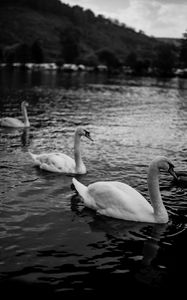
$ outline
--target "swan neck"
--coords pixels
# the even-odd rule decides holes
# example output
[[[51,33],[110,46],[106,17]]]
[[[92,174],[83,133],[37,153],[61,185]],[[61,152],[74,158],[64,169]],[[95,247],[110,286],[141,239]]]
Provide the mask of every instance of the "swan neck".
[[[26,106],[22,106],[22,115],[23,113],[24,122],[25,126],[29,126],[30,125],[28,117],[27,110]]]
[[[164,205],[162,199],[159,186],[159,170],[156,164],[151,164],[149,168],[148,175],[148,187],[150,199],[151,203],[153,207],[155,219],[160,223],[163,221],[163,223],[167,222],[168,218],[168,215]]]

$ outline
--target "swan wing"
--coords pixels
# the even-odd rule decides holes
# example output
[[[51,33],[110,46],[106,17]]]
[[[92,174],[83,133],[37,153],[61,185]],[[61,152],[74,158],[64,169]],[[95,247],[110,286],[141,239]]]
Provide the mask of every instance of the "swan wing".
[[[134,189],[128,185],[118,182],[98,182],[88,186],[88,196],[94,199],[95,205],[97,208],[96,210],[101,214],[121,219],[138,221],[142,221],[151,222],[153,217],[153,209],[149,202],[138,192]]]
[[[22,122],[18,119],[9,117],[4,117],[6,118],[2,118],[0,121],[1,126],[8,127],[24,127],[24,123]]]
[[[32,156],[36,165],[37,165],[42,169],[52,172],[67,173],[75,173],[75,162],[72,158],[65,154],[61,153],[43,153],[45,154],[33,155],[32,153]]]

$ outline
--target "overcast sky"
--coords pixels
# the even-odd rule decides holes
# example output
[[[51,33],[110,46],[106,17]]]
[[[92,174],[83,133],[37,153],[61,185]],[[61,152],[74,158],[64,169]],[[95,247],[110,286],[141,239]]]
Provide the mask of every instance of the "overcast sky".
[[[130,27],[131,27],[138,31],[143,30],[146,34],[150,36],[161,37],[172,37],[181,38],[183,34],[187,28],[187,0],[62,0],[62,2],[71,5],[69,6],[78,5],[86,9],[91,9],[96,15],[101,14],[108,18],[116,19]]]

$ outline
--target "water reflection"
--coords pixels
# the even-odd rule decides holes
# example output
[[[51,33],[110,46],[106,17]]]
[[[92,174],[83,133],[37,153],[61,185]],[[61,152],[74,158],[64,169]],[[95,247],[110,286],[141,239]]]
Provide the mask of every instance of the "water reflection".
[[[28,128],[24,128],[22,133],[21,136],[21,143],[24,149],[24,150],[28,150],[29,143],[30,143],[29,139],[30,133],[30,129]]]
[[[2,147],[7,147],[8,145],[13,148],[18,148],[23,147],[21,148],[25,151],[27,151],[30,143],[30,128],[15,128],[1,127],[0,130],[1,139],[1,143],[0,143]]]
[[[78,72],[62,72],[58,70],[37,70],[33,71],[24,69],[11,69],[5,68],[7,69],[0,69],[0,85],[2,90],[6,90],[8,86],[11,89],[15,89],[20,87],[24,87],[24,88],[44,86],[53,88],[62,86],[66,88],[71,88],[72,86],[77,87],[84,85],[88,82],[89,77],[89,82],[96,83],[100,82],[106,83],[108,79],[107,78],[107,73],[103,72],[97,74],[93,73],[82,72],[76,73]]]
[[[151,233],[149,238],[144,242],[143,251],[143,257],[138,271],[136,272],[135,277],[140,282],[150,286],[151,287],[157,287],[161,288],[165,285],[164,279],[167,275],[167,271],[166,266],[162,266],[157,264],[156,260],[161,246],[160,241],[163,238],[166,231],[169,225],[167,224],[154,224],[152,227]]]
[[[187,190],[182,190],[163,174],[161,185],[163,199],[171,218],[167,226],[121,221],[99,216],[95,212],[84,208],[71,189],[71,176],[51,174],[35,169],[27,151],[35,153],[57,151],[64,152],[72,157],[72,135],[77,125],[87,125],[94,137],[95,144],[84,143],[83,154],[89,173],[80,177],[85,185],[100,180],[118,180],[127,183],[136,188],[147,198],[147,166],[156,155],[166,155],[171,159],[179,170],[185,170],[186,160],[186,135],[187,131],[186,114],[186,85],[175,78],[168,81],[157,80],[153,78],[110,78],[103,74],[64,74],[56,72],[9,72],[0,70],[0,85],[1,89],[0,116],[20,114],[19,101],[26,99],[29,103],[30,130],[14,130],[0,128],[0,149],[1,229],[1,238],[0,249],[3,256],[1,263],[3,270],[0,275],[7,278],[19,277],[34,283],[46,282],[48,286],[60,291],[70,290],[78,292],[99,289],[105,291],[124,292],[124,287],[131,292],[143,287],[146,292],[148,288],[165,284],[165,277],[172,278],[175,271],[174,260],[180,261],[180,265],[186,260],[184,243],[186,237],[183,233],[187,223],[187,209],[186,200]],[[179,266],[176,273],[180,273]]]
[[[110,244],[104,243],[102,244],[107,248],[105,255],[108,253],[109,249],[112,249],[113,263],[118,257],[117,262],[112,269],[114,273],[118,274],[130,272],[126,279],[128,281],[132,284],[132,276],[136,282],[133,283],[134,287],[139,284],[142,284],[149,289],[168,289],[168,279],[169,278],[167,262],[162,259],[165,247],[171,243],[171,239],[178,237],[185,231],[185,224],[184,219],[172,217],[168,224],[163,224],[141,223],[119,220],[114,219],[107,217],[98,215],[93,211],[81,205],[78,195],[73,195],[71,199],[71,208],[75,214],[84,220],[89,225],[92,232],[95,233],[104,233],[106,238]],[[94,248],[98,248],[95,244]],[[119,252],[121,248],[123,252]],[[126,249],[128,249],[128,254],[126,250]],[[165,288],[166,283],[167,287]]]
[[[118,238],[125,240],[131,239],[136,240],[143,240],[146,238],[153,239],[158,241],[159,239],[163,238],[169,225],[167,224],[162,225],[162,224],[147,223],[121,220],[99,215],[95,211],[85,207],[81,204],[79,195],[76,194],[71,197],[71,208],[73,212],[80,217],[85,218],[89,218],[88,222],[90,227],[93,232],[97,232],[102,231],[106,233],[109,238],[113,237]]]

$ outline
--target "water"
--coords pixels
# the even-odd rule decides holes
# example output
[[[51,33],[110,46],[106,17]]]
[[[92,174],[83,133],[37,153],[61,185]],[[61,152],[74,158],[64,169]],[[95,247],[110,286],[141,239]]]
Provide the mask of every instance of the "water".
[[[1,195],[0,210],[0,276],[1,288],[8,296],[11,292],[21,295],[36,295],[40,292],[44,295],[82,296],[101,295],[102,291],[106,295],[125,293],[144,295],[149,292],[182,293],[185,289],[185,280],[182,274],[186,271],[187,207],[186,198],[187,194],[186,185],[176,185],[169,174],[161,173],[160,186],[163,200],[169,214],[169,223],[164,225],[129,222],[100,216],[93,211],[84,208],[71,188],[72,176],[50,173],[36,169],[27,151],[36,153],[47,152],[56,150],[73,156],[73,138],[76,127],[80,125],[91,132],[94,143],[82,138],[82,150],[83,158],[88,170],[88,174],[76,176],[85,185],[100,180],[116,180],[130,184],[148,198],[146,177],[148,165],[155,156],[164,155],[170,158],[177,170],[186,170],[187,106],[187,81],[180,79],[160,80],[153,78],[110,78],[103,74],[63,74],[55,72],[28,72],[0,70],[0,116],[16,116],[21,119],[20,102],[26,99],[29,103],[28,111],[31,128],[27,130],[12,130],[0,128],[0,191]]]

